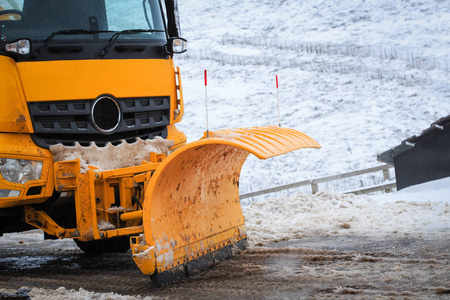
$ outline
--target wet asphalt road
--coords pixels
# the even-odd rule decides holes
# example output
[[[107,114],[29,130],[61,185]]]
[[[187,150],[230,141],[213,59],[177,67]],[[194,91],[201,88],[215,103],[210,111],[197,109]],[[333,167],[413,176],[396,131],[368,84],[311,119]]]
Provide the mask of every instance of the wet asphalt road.
[[[0,238],[0,293],[2,288],[10,288],[17,289],[23,286],[56,289],[60,287],[77,290],[80,288],[101,293],[114,292],[122,295],[149,296],[156,298],[238,299],[242,298],[257,299],[336,298],[343,299],[450,299],[450,239],[424,237],[394,236],[378,239],[353,236],[329,237],[321,236],[273,245],[267,248],[251,247],[243,253],[215,266],[211,269],[174,284],[160,288],[153,288],[149,277],[142,274],[132,261],[130,252],[122,254],[105,254],[101,256],[88,256],[79,251],[72,241],[43,241],[34,230],[33,233],[6,235]]]

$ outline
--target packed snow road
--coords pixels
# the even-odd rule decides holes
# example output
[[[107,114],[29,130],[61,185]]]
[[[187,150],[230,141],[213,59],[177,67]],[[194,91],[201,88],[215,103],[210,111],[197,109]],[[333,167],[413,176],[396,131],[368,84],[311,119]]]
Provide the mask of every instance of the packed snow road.
[[[123,254],[105,254],[101,256],[88,256],[82,253],[72,240],[44,241],[42,231],[36,230],[22,233],[6,234],[0,238],[0,294],[16,295],[20,287],[27,287],[26,293],[33,299],[157,299],[161,298],[232,299],[236,298],[265,299],[325,298],[380,299],[402,298],[415,299],[448,299],[450,292],[450,194],[450,177],[404,189],[399,192],[372,197],[323,192],[312,195],[300,193],[293,196],[255,201],[243,206],[249,240],[249,248],[243,253],[204,272],[166,287],[153,288],[150,279],[141,273],[132,260],[130,252]]]
[[[296,298],[387,299],[393,297],[420,299],[448,299],[450,292],[450,242],[449,235],[438,239],[414,236],[392,235],[381,238],[358,236],[317,236],[275,244],[265,247],[252,246],[245,252],[204,272],[172,285],[160,288],[153,288],[149,278],[141,273],[132,261],[130,253],[120,254],[106,254],[98,257],[86,256],[70,241],[42,241],[42,232],[36,230],[20,234],[7,234],[0,239],[0,293],[12,295],[24,286],[29,290],[28,295],[33,299],[73,299],[86,298],[109,299],[145,299],[174,298],[221,299],[240,298],[261,299]]]

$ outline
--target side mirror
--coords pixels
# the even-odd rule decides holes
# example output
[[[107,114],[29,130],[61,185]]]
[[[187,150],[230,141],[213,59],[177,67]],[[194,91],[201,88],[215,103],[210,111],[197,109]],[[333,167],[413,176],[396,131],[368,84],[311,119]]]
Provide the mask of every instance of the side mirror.
[[[169,38],[167,45],[165,47],[166,52],[171,55],[176,54],[178,54],[186,52],[187,48],[187,40],[183,38],[179,37]]]
[[[17,41],[7,44],[6,43],[5,50],[8,52],[14,53],[22,55],[26,55],[30,53],[31,48],[31,44],[30,40],[26,39],[21,39],[19,40],[15,40]]]

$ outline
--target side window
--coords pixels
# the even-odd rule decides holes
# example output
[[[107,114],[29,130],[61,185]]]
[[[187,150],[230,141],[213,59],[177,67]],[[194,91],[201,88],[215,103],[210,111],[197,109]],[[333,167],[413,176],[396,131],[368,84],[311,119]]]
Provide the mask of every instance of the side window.
[[[23,5],[24,0],[0,0],[0,7],[2,7],[0,10],[18,10],[22,11]]]
[[[22,17],[23,2],[25,1],[21,0],[0,0],[0,21],[10,21],[8,20],[15,21],[20,20]]]

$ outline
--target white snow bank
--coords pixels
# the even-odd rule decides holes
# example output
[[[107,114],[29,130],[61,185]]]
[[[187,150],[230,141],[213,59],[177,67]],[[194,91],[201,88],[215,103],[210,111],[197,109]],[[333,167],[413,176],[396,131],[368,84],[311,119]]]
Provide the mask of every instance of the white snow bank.
[[[393,194],[386,194],[375,196],[373,198],[380,201],[386,201],[393,200],[400,201],[404,200],[415,201],[444,201],[444,200],[448,202],[450,199],[450,177],[437,180],[416,185],[408,187],[397,192]]]
[[[44,235],[42,230],[38,229],[28,231],[15,233],[5,233],[0,239],[0,246],[5,247],[16,247],[19,252],[26,248],[28,249],[35,248],[46,250],[50,253],[54,252],[67,251],[71,251],[80,252],[79,248],[76,245],[72,239],[52,240],[44,240]]]
[[[27,291],[30,291],[27,293],[32,299],[49,300],[57,300],[61,299],[66,300],[98,299],[99,300],[149,300],[154,298],[148,296],[144,298],[140,296],[123,296],[119,294],[113,292],[107,293],[100,293],[92,292],[85,290],[81,288],[77,291],[72,289],[68,289],[61,287],[55,290],[46,289],[40,288],[34,288],[30,289],[27,287],[21,287],[17,292],[22,291],[22,294]],[[16,291],[12,289],[0,289],[0,292],[4,292],[12,295],[16,295]]]
[[[324,236],[337,235],[354,235],[380,237],[392,234],[409,235],[449,235],[450,229],[450,177],[412,187],[396,193],[370,197],[326,192],[321,192],[314,195],[301,193],[293,196],[253,203],[243,208],[250,244],[255,246],[266,245],[270,243],[320,235]]]

